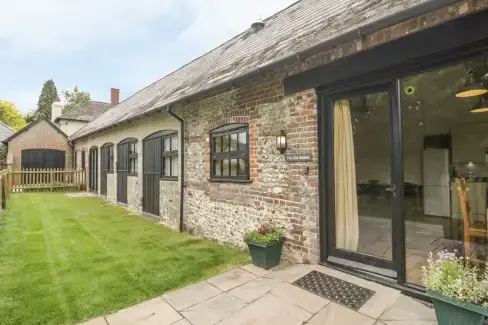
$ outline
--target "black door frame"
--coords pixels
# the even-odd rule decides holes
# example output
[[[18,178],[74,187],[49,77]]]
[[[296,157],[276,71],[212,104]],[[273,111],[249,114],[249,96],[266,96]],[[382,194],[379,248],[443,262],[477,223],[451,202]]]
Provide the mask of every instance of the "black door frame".
[[[398,184],[403,184],[403,148],[401,124],[401,105],[402,87],[401,78],[451,65],[480,56],[488,56],[488,30],[485,25],[488,20],[488,9],[440,25],[427,30],[412,34],[391,42],[340,60],[332,64],[287,78],[284,82],[286,95],[315,87],[317,93],[318,161],[320,166],[333,164],[331,137],[326,133],[333,128],[333,122],[327,109],[327,98],[336,94],[362,89],[385,82],[393,82],[391,119],[395,120],[398,127],[392,128],[392,136],[396,139],[391,152],[396,172],[391,180]],[[398,278],[394,281],[372,275],[354,264],[339,266],[341,270],[400,289],[409,294],[424,298],[422,287],[406,282],[405,257],[405,231],[403,206],[404,186],[397,186],[396,196],[397,202],[395,214],[401,218],[393,229],[392,238],[400,238],[393,253]],[[333,170],[319,167],[319,226],[321,234],[327,234],[332,219],[328,217],[333,211],[333,199],[327,196],[328,189],[334,184],[329,184]],[[320,236],[320,259],[322,263],[336,267],[336,265],[326,261],[332,253],[326,236]]]
[[[108,175],[110,171],[109,165],[110,163],[110,150],[111,146],[113,149],[113,143],[105,143],[105,144],[101,146],[100,151],[101,160],[100,169],[100,194],[106,196],[107,196]]]
[[[128,187],[129,165],[129,143],[136,143],[139,141],[135,138],[127,138],[117,143],[117,161],[116,165],[117,177],[117,192],[116,196],[119,203],[128,204]]]
[[[325,260],[334,259],[336,263],[343,259],[354,262],[356,268],[363,268],[390,277],[395,278],[402,275],[401,271],[404,267],[400,260],[402,256],[400,252],[403,248],[400,243],[404,242],[402,228],[403,222],[402,211],[403,197],[400,192],[403,187],[403,176],[402,157],[397,157],[403,153],[398,149],[401,139],[397,138],[401,136],[399,131],[400,125],[397,117],[399,108],[396,91],[397,79],[386,82],[359,88],[353,88],[335,93],[318,92],[320,106],[326,126],[323,130],[322,136],[326,145],[325,156],[325,164],[321,166],[327,171],[325,179],[326,188],[326,235],[328,254]],[[392,232],[392,259],[384,258],[336,248],[335,237],[335,202],[334,136],[334,102],[340,99],[363,94],[375,93],[376,92],[388,92],[389,98],[389,114],[390,162],[391,166],[390,171],[391,186],[393,187],[391,228]]]
[[[89,149],[89,190],[93,192],[98,192],[98,147],[94,146]]]

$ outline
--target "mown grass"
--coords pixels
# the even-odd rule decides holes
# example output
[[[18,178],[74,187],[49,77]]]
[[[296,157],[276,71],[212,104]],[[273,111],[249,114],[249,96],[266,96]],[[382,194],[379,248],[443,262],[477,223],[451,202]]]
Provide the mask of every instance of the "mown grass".
[[[12,195],[6,211],[0,219],[0,325],[65,324],[74,324],[102,314],[120,309],[159,295],[165,292],[217,274],[248,261],[247,254],[229,247],[220,246],[216,243],[173,231],[157,223],[96,198],[70,198],[62,193],[25,193]]]

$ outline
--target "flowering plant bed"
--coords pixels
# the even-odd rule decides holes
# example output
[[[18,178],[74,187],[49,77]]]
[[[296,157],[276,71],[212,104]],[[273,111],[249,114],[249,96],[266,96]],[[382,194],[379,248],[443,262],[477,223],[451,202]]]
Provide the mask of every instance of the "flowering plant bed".
[[[438,253],[435,258],[431,252],[427,261],[428,265],[422,268],[423,273],[422,280],[427,290],[427,294],[433,301],[439,325],[462,324],[468,325],[483,324],[485,316],[488,316],[488,269],[485,265],[485,272],[481,272],[480,268],[466,259],[456,256],[456,252],[443,251]]]
[[[285,237],[284,232],[280,229],[268,226],[263,226],[258,229],[250,231],[246,233],[244,239],[248,246],[253,263],[255,265],[262,268],[267,269],[279,264],[281,257],[282,250]]]

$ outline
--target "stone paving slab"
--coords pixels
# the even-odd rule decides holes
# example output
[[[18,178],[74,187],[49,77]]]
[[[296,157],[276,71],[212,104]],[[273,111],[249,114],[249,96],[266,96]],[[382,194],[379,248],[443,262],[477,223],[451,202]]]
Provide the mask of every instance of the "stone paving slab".
[[[229,291],[228,293],[245,301],[248,303],[250,303],[266,294],[277,287],[281,283],[273,279],[267,278],[258,278],[246,283]]]
[[[107,323],[104,318],[105,317],[97,317],[99,318],[92,319],[84,323],[78,325],[107,325]]]
[[[166,294],[162,296],[170,305],[178,311],[180,311],[216,296],[222,293],[222,291],[207,282],[204,281]]]
[[[311,293],[293,285],[289,283],[283,283],[270,293],[276,296],[282,301],[290,303],[299,307],[313,314],[317,313],[319,311],[330,302],[330,301],[319,296]]]
[[[182,316],[160,297],[159,297],[119,311],[106,317],[106,319],[109,325],[169,325],[182,319]]]
[[[271,294],[268,294],[263,297],[250,304],[229,317],[228,317],[218,324],[221,325],[301,325],[309,319],[313,315],[299,307],[283,301],[279,298]]]
[[[168,293],[135,306],[127,308],[105,317],[99,317],[78,325],[249,325],[254,324],[261,325],[303,325],[333,324],[350,325],[354,324],[375,325],[437,325],[434,310],[417,301],[403,295],[397,290],[322,266],[314,265],[281,265],[270,270],[261,270],[253,266],[248,265],[205,281]],[[295,286],[291,283],[315,270],[375,291],[375,295],[357,311],[352,310]]]
[[[267,273],[264,277],[276,279],[277,280],[291,283],[295,281],[304,276],[314,269],[312,265],[299,264],[295,265],[292,265],[288,267]]]
[[[223,291],[227,291],[250,281],[256,278],[256,275],[241,268],[238,268],[231,271],[225,273],[221,275],[215,277],[206,281],[214,286]]]
[[[231,295],[225,293],[188,308],[182,311],[181,314],[194,325],[212,325],[231,315],[245,306],[245,302],[242,300]]]
[[[421,303],[408,297],[401,295],[378,319],[387,325],[394,324],[404,325],[412,323],[419,324],[437,324],[436,321],[435,311]]]
[[[260,277],[265,275],[270,272],[270,271],[256,266],[252,264],[249,264],[242,267],[241,268]]]
[[[318,271],[340,279],[346,281],[350,282],[362,287],[375,291],[375,294],[357,311],[372,318],[376,319],[396,301],[400,295],[400,291],[380,285],[374,282],[368,281],[355,276],[322,266],[317,265],[313,268]]]
[[[375,319],[369,317],[342,306],[333,302],[331,302],[324,308],[314,316],[307,324],[310,325],[336,324],[345,325],[372,325],[375,323]]]

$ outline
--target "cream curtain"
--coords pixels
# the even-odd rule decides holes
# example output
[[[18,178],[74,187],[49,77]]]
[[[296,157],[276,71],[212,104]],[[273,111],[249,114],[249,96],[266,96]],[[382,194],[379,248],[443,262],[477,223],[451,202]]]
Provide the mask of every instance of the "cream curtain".
[[[358,208],[356,185],[356,175],[353,134],[350,109],[348,100],[335,101],[334,110],[334,153],[335,175],[335,205],[336,247],[338,248],[357,251],[359,235]]]

